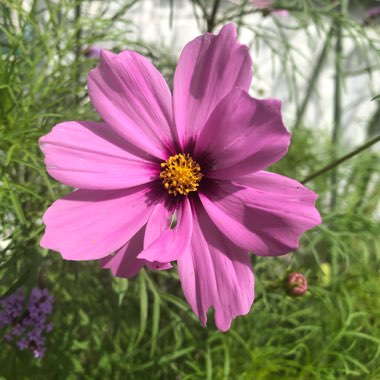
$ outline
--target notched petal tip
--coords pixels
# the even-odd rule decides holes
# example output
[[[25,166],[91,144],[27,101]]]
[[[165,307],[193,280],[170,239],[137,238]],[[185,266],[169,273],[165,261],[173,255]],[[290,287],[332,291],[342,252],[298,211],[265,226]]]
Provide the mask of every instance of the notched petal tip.
[[[172,99],[170,90],[164,78],[161,74],[147,58],[130,50],[125,50],[118,54],[103,50],[97,67],[90,71],[87,82],[89,96],[94,107],[105,122],[117,133],[128,142],[132,143],[140,149],[149,153],[161,159],[167,152],[169,142],[175,139],[172,110]]]
[[[248,92],[235,86],[219,103],[211,114],[198,139],[195,148],[195,153],[207,152],[211,169],[207,176],[217,179],[229,180],[238,178],[267,167],[279,160],[287,153],[290,142],[290,134],[283,122],[279,101],[272,99],[258,99],[250,96]]]
[[[100,53],[100,57],[98,66],[101,66],[105,64],[103,63],[109,63],[118,57],[118,54],[117,54],[105,49],[102,49]]]
[[[173,92],[173,105],[177,129],[180,141],[185,146],[200,133],[213,110],[232,88],[238,87],[249,90],[252,78],[252,61],[247,46],[240,44],[237,39],[237,32],[234,24],[227,24],[220,30],[219,34],[204,34],[189,42],[183,49],[174,75]]]
[[[220,31],[219,34],[220,35],[224,36],[225,35],[230,35],[237,40],[238,35],[237,34],[237,29],[234,23],[230,22],[230,23],[225,24]]]
[[[148,269],[153,270],[157,270],[159,271],[171,269],[173,268],[172,264],[170,262],[166,263],[156,262],[150,262],[146,261],[145,264]]]
[[[45,156],[45,164],[49,175],[58,181],[74,188],[89,189],[100,189],[104,190],[129,188],[144,183],[149,183],[157,175],[157,170],[152,162],[145,159],[141,151],[132,144],[122,140],[117,134],[113,132],[107,124],[98,122],[80,121],[69,121],[57,124],[47,135],[40,137],[40,147]]]
[[[129,189],[104,191],[90,190],[77,190],[54,202],[48,209],[43,217],[43,221],[46,226],[45,233],[40,244],[44,247],[60,252],[64,259],[77,261],[96,260],[108,256],[120,248],[136,234],[146,222],[151,212],[151,205],[144,204],[150,191],[145,185]]]
[[[165,204],[157,204],[148,221],[143,251],[139,253],[138,258],[153,262],[167,263],[176,260],[187,251],[190,243],[193,225],[192,214],[189,202],[186,198],[178,210],[178,219],[175,228],[168,224],[173,213],[165,208]]]
[[[254,277],[248,253],[234,244],[218,231],[213,223],[199,205],[194,220],[194,227],[191,245],[188,252],[177,260],[179,275],[185,297],[202,324],[207,325],[207,313],[210,308],[214,309],[214,317],[217,328],[225,332],[231,327],[231,321],[237,317],[248,313],[252,305],[254,297]]]
[[[321,223],[321,217],[315,206],[316,194],[296,181],[289,178],[265,171],[260,171],[251,175],[239,178],[234,184],[223,183],[219,190],[219,194],[200,194],[200,199],[208,214],[220,230],[224,234],[237,245],[259,256],[280,256],[297,249],[301,236],[307,231]]]

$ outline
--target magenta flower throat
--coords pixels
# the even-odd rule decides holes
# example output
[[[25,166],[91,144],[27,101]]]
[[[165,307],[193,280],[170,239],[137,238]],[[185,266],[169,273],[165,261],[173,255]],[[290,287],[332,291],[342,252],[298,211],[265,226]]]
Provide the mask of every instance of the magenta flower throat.
[[[66,260],[100,260],[102,267],[110,269],[114,275],[127,278],[135,276],[141,268],[164,270],[172,268],[172,263],[176,262],[184,295],[202,324],[206,324],[208,308],[214,307],[216,327],[224,331],[229,329],[232,319],[249,312],[254,298],[254,279],[249,254],[274,256],[285,254],[297,248],[302,234],[320,223],[320,216],[314,205],[317,195],[294,180],[263,170],[286,155],[291,138],[282,121],[280,101],[272,99],[254,99],[248,93],[252,78],[252,62],[247,47],[238,43],[235,26],[229,23],[216,35],[206,33],[187,44],[182,52],[174,75],[173,94],[162,76],[146,58],[128,49],[117,55],[105,50],[101,51],[99,64],[88,76],[88,90],[92,103],[104,122],[74,121],[60,123],[48,134],[40,139],[47,170],[54,179],[78,189],[53,203],[43,217],[46,229],[40,245],[59,252]]]

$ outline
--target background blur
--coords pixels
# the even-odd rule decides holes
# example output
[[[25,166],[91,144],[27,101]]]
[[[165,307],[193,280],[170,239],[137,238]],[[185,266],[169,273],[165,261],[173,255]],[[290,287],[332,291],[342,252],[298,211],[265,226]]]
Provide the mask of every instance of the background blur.
[[[115,0],[111,1],[29,0],[0,0],[0,366],[0,379],[269,379],[380,379],[380,208],[380,158],[378,141],[380,133],[380,102],[376,97],[380,92],[380,2],[359,0],[309,0],[268,2],[251,0]],[[42,214],[56,198],[71,191],[47,176],[37,140],[60,121],[99,119],[87,97],[86,78],[88,71],[96,65],[98,48],[106,48],[118,53],[126,48],[136,50],[150,59],[171,83],[178,56],[184,44],[205,31],[216,32],[228,21],[238,25],[239,39],[250,47],[254,63],[254,77],[250,95],[257,97],[274,97],[282,100],[285,123],[292,133],[292,144],[288,155],[269,170],[303,181],[319,194],[318,207],[323,217],[323,224],[305,235],[298,250],[282,258],[252,257],[256,284],[256,300],[249,315],[235,320],[227,334],[217,331],[210,315],[207,329],[202,327],[183,297],[176,270],[157,272],[144,271],[132,280],[112,278],[108,270],[100,270],[97,263],[63,261],[58,254],[41,249],[38,244],[43,232]],[[17,335],[10,335],[22,318],[31,318],[29,307],[32,301],[44,305],[45,314],[41,353],[29,345],[23,347]],[[309,290],[303,297],[292,297],[286,289],[286,277],[293,272],[301,272],[308,280]],[[307,178],[330,163],[361,147],[361,151],[312,179]],[[21,314],[8,325],[5,317],[11,308]],[[35,288],[47,289],[41,294]]]

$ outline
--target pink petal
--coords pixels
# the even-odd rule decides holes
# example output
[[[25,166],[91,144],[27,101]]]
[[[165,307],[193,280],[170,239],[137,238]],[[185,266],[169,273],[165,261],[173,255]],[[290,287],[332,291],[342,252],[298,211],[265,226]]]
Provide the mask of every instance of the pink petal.
[[[207,119],[221,99],[235,87],[239,87],[248,90],[252,79],[252,61],[247,46],[238,43],[236,29],[233,24],[226,24],[218,35],[207,33],[195,39],[186,45],[182,52],[174,75],[173,98],[174,114],[178,133],[183,147],[195,139],[206,123]]]
[[[137,256],[150,261],[155,261],[164,263],[176,260],[187,251],[190,243],[193,225],[192,214],[189,201],[186,196],[183,201],[175,208],[169,207],[162,203],[156,205],[148,221],[145,236],[144,247],[146,249]],[[176,209],[177,211],[177,223],[172,227],[171,219]]]
[[[256,8],[261,9],[268,9],[272,7],[273,5],[273,0],[252,0],[252,3]]]
[[[45,155],[45,161],[47,170],[52,177],[65,184],[74,187],[85,189],[117,189],[126,188],[149,182],[158,177],[159,173],[159,165],[149,161],[144,157],[144,153],[123,140],[105,123],[72,121],[57,124],[50,133],[40,138],[40,146]]]
[[[170,269],[173,267],[170,262],[165,263],[154,261],[155,262],[151,262],[144,260],[143,260],[147,268],[151,270],[165,270]]]
[[[73,260],[92,260],[104,257],[117,250],[132,238],[141,228],[146,223],[151,212],[151,207],[157,202],[157,198],[150,187],[144,185],[128,189],[102,191],[94,190],[79,190],[67,195],[53,203],[46,212],[43,218],[46,228],[45,233],[40,243],[42,247],[60,252],[64,259]]]
[[[131,238],[128,243],[127,243],[115,252],[115,254],[102,258],[100,261],[101,266],[104,268],[110,269],[113,275],[117,277],[130,278],[135,276],[140,270],[144,265],[144,260],[137,259],[137,255],[143,248],[143,242],[145,230],[145,226]]]
[[[131,240],[118,250],[114,254],[101,259],[100,263],[103,268],[110,269],[113,275],[117,277],[128,278],[134,277],[144,265],[148,265],[151,269],[156,269],[160,270],[164,269],[168,269],[172,267],[169,263],[150,263],[137,258],[138,253],[143,250],[143,246],[145,230],[145,225],[140,231],[131,238]]]
[[[273,0],[252,0],[252,4],[257,8],[259,9],[263,9],[269,11],[269,12],[278,16],[288,16],[289,14],[290,13],[286,10],[282,9],[273,9]]]
[[[176,139],[172,118],[172,97],[167,84],[157,69],[144,57],[134,52],[127,50],[117,55],[102,49],[99,65],[91,71],[88,77],[88,89],[91,100],[94,106],[103,119],[121,136],[141,149],[161,159],[167,159],[169,149],[172,145],[172,141]]]
[[[212,169],[206,173],[208,177],[231,180],[267,167],[280,159],[286,154],[290,140],[290,135],[283,124],[281,116],[281,102],[271,99],[261,100],[250,97],[246,91],[235,88],[218,104],[198,138],[195,149],[195,155],[204,155]]]
[[[277,10],[273,10],[271,13],[277,16],[284,17],[290,16],[289,15],[289,11],[285,9],[279,9]]]
[[[225,331],[229,329],[232,321],[236,316],[247,314],[253,302],[254,296],[254,278],[248,254],[234,244],[219,232],[213,223],[207,216],[201,205],[196,212],[198,216],[194,217],[193,235],[189,251],[178,259],[178,270],[183,290],[186,298],[195,313],[205,326],[207,319],[207,312],[210,307],[215,307],[215,323],[220,330]]]
[[[220,230],[223,233],[237,245],[257,255],[282,255],[298,248],[300,238],[303,233],[321,223],[321,219],[318,211],[315,207],[316,194],[296,181],[270,172],[261,171],[240,179],[234,184],[224,181],[214,182],[214,189],[205,194],[200,194],[200,198],[208,214]]]

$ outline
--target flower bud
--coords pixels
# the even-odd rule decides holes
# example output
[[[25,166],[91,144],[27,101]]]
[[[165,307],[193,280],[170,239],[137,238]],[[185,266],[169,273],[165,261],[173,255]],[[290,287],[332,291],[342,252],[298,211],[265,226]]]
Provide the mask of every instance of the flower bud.
[[[296,272],[294,272],[289,275],[287,279],[287,285],[289,294],[293,296],[301,296],[305,294],[307,292],[308,288],[308,284],[307,280],[303,274]]]

